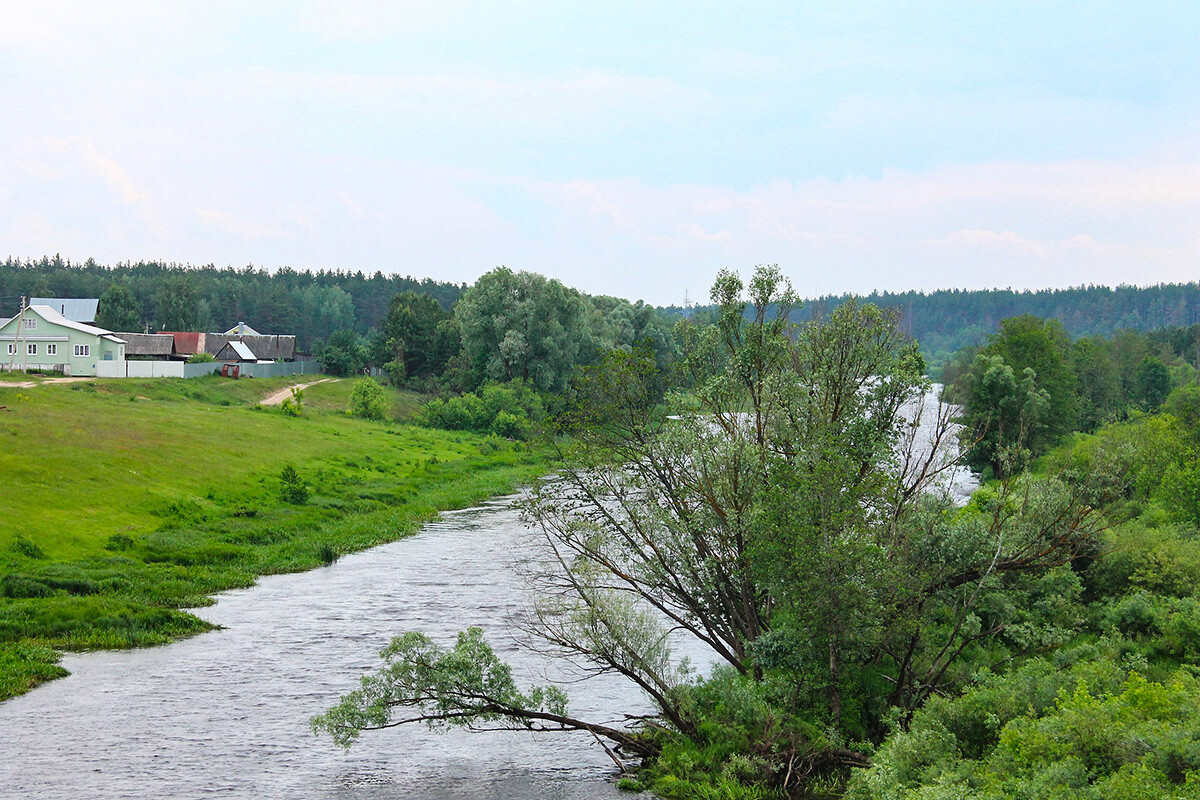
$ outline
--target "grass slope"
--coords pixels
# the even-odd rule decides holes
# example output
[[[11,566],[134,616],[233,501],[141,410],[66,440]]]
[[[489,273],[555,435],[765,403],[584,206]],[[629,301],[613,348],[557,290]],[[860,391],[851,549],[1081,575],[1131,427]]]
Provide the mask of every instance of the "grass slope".
[[[352,380],[324,383],[305,390],[301,417],[257,406],[257,401],[296,379],[230,381],[206,378],[105,381],[0,389],[0,498],[0,700],[61,674],[56,651],[153,645],[209,628],[208,624],[178,609],[209,603],[212,592],[250,585],[257,575],[309,569],[343,553],[403,537],[439,510],[465,506],[528,481],[544,468],[537,453],[519,444],[493,438],[349,418],[346,413]],[[281,499],[281,470],[292,464],[310,494],[302,506]],[[409,415],[420,399],[409,393],[392,393],[394,414]]]

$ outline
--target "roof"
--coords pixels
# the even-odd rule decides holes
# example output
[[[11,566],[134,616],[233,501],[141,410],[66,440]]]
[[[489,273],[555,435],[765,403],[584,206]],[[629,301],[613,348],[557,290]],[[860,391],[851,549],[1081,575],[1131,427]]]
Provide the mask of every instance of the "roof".
[[[225,335],[236,336],[263,336],[260,333],[242,321],[240,321],[232,328],[225,332]]]
[[[245,343],[235,340],[227,342],[218,354],[218,358],[220,358],[220,353],[228,349],[241,361],[258,361],[258,357],[253,352]]]
[[[126,341],[126,356],[170,356],[174,353],[175,337],[169,334],[159,334],[127,333],[123,332],[118,335]]]
[[[294,360],[296,349],[296,337],[292,335],[267,335],[235,337],[227,334],[208,333],[206,336],[204,350],[215,356],[228,341],[241,341],[248,345],[253,352],[258,354],[259,358],[271,360]],[[177,338],[177,351],[182,352],[179,347]]]
[[[202,332],[169,332],[163,331],[159,334],[174,336],[174,345],[176,354],[189,356],[206,351],[206,334]]]
[[[29,306],[41,305],[50,307],[69,320],[86,323],[92,323],[96,319],[99,299],[90,298],[30,298]]]
[[[124,341],[116,336],[111,332],[97,327],[72,320],[65,317],[57,311],[47,305],[30,305],[27,309],[39,315],[48,322],[100,337],[118,343],[124,343]]]

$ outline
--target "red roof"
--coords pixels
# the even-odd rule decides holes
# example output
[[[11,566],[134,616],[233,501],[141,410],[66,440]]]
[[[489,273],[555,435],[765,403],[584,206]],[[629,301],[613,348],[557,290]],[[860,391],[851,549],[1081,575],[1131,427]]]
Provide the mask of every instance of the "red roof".
[[[179,355],[190,355],[205,352],[205,334],[202,332],[171,332],[163,331],[162,333],[174,336],[174,345],[175,353]]]

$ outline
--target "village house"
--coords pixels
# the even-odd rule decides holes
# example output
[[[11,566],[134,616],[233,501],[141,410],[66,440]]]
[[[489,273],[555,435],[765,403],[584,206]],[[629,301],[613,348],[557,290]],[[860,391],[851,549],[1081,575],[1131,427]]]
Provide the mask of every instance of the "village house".
[[[54,308],[43,304],[32,304],[16,316],[0,323],[0,370],[41,370],[76,376],[125,377],[125,341],[109,331],[70,319]]]

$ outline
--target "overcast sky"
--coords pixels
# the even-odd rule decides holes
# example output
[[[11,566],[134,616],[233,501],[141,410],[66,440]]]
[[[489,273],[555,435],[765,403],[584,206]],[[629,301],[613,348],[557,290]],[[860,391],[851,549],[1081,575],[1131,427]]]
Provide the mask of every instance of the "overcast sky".
[[[0,256],[94,258],[102,263],[148,259],[215,265],[363,269],[469,282],[496,265],[541,272],[584,290],[665,304],[704,299],[716,270],[777,262],[803,295],[848,291],[1176,282],[1200,280],[1200,2],[969,2],[927,3],[496,2],[40,2],[0,0]]]

